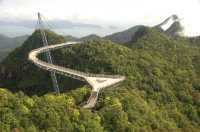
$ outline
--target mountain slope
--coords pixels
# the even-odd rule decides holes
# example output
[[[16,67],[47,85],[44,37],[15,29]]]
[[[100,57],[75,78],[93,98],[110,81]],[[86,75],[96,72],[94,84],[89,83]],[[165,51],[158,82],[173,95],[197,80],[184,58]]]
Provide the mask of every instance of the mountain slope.
[[[86,41],[90,40],[101,39],[101,37],[95,34],[91,34],[89,35],[88,35],[79,39],[81,41]]]
[[[173,37],[174,36],[182,36],[183,34],[183,28],[180,23],[181,22],[174,22],[165,32],[166,34]]]
[[[24,43],[21,47],[17,48],[12,52],[3,61],[0,65],[0,86],[2,87],[6,87],[13,91],[16,91],[21,90],[26,93],[29,94],[42,94],[47,92],[48,91],[52,91],[51,85],[51,81],[49,76],[49,72],[44,71],[35,66],[30,62],[28,60],[28,54],[31,50],[42,46],[42,44],[41,35],[39,31],[35,31]],[[49,43],[50,44],[54,44],[64,42],[64,38],[50,31],[47,31],[47,35]],[[70,85],[74,81],[71,81]],[[63,77],[58,77],[61,78]]]
[[[5,48],[9,48],[13,46],[14,46],[13,43],[13,42],[12,38],[6,37],[8,36],[0,35],[0,47],[1,49]]]
[[[166,31],[169,27],[170,29],[170,27],[174,22],[178,22],[179,20],[178,16],[176,15],[172,15],[170,16],[162,22],[159,24],[154,27],[156,27],[162,29],[164,31]]]
[[[200,99],[200,47],[192,45],[190,41],[182,39],[175,39],[154,28],[144,28],[136,33],[136,38],[124,45],[120,45],[110,41],[104,40],[96,40],[86,41],[86,44],[73,46],[69,48],[58,50],[53,52],[56,64],[61,65],[83,71],[88,72],[125,75],[126,79],[122,84],[113,88],[105,89],[101,92],[94,112],[79,107],[80,102],[84,101],[85,97],[88,97],[88,87],[84,87],[77,89],[73,89],[60,95],[47,94],[40,97],[27,97],[21,93],[13,94],[4,90],[0,90],[0,101],[3,105],[0,111],[3,120],[1,124],[6,130],[16,128],[22,131],[28,131],[32,130],[39,131],[86,131],[91,132],[96,131],[101,132],[106,131],[111,132],[115,131],[119,132],[130,131],[159,131],[189,132],[187,131],[198,132],[200,129],[200,117],[199,113]],[[51,83],[46,81],[46,75],[44,78],[34,83]],[[25,80],[28,84],[33,80]],[[33,74],[36,78],[41,76]],[[23,75],[23,70],[18,73]],[[16,57],[21,54],[15,54]],[[31,74],[27,73],[26,77]],[[36,67],[34,69],[40,69]]]
[[[26,35],[13,38],[8,37],[1,35],[0,36],[0,61],[4,58],[15,48],[21,45],[22,45],[22,43],[29,37]]]
[[[68,36],[64,36],[65,40],[68,41],[77,41],[79,39],[75,37],[70,35],[66,35]]]
[[[0,63],[11,51],[11,49],[1,49],[0,52]]]
[[[10,48],[13,49],[21,45],[28,37],[27,35],[21,36],[16,37],[12,38],[6,36],[0,35],[0,48],[2,49],[6,49]]]
[[[200,93],[199,89],[200,75],[199,63],[200,57],[200,49],[191,45],[188,41],[181,40],[176,40],[154,28],[145,28],[145,33],[139,35],[137,39],[127,45],[127,47],[115,44],[108,41],[91,41],[86,45],[82,45],[74,47],[65,51],[65,54],[62,59],[66,59],[68,63],[63,65],[84,71],[88,71],[98,73],[116,74],[125,75],[127,78],[123,84],[115,89],[105,90],[100,98],[96,108],[98,110],[104,121],[103,125],[106,130],[111,131],[117,130],[124,131],[127,129],[142,130],[142,128],[147,131],[190,131],[199,131],[200,117],[198,114],[199,101]],[[142,122],[143,122],[141,126],[137,126]],[[164,112],[166,116],[163,115]]]
[[[183,28],[180,22],[180,20],[178,16],[177,15],[173,15],[169,17],[161,23],[154,27],[164,32],[168,35],[172,37],[177,36],[182,36],[183,34]]]
[[[131,41],[131,40],[134,35],[136,31],[139,31],[137,30],[141,28],[145,26],[137,25],[139,26],[135,26],[131,28],[124,31],[112,34],[104,37],[104,38],[112,41],[118,43],[125,43]]]
[[[183,35],[183,28],[180,22],[180,20],[177,15],[172,15],[159,24],[155,26],[152,27],[155,28],[158,30],[163,32],[172,37],[177,36]],[[138,37],[134,35],[136,34],[135,33],[139,31],[137,30],[145,30],[143,29],[147,27],[148,26],[138,25],[139,26],[135,26],[129,29],[116,33],[106,36],[104,38],[112,41],[118,43],[124,44],[130,42],[134,37]]]

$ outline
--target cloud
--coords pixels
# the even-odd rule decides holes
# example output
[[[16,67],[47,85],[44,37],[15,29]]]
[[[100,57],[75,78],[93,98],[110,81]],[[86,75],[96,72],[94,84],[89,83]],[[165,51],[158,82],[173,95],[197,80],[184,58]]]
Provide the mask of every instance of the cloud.
[[[45,26],[49,27],[50,28],[58,29],[63,28],[94,28],[98,29],[102,28],[101,26],[93,24],[77,23],[69,21],[59,20],[53,20],[46,22],[45,20]],[[3,26],[3,25],[8,26],[15,26],[29,28],[33,29],[34,28],[37,26],[37,21],[35,20],[21,20],[17,21],[5,20],[0,20],[0,25]]]
[[[113,26],[111,25],[107,28],[115,30],[115,29],[119,29],[118,28],[117,26]]]
[[[153,26],[166,18],[172,14],[177,14],[180,18],[184,18],[185,27],[189,28],[188,31],[193,34],[200,34],[200,18],[196,15],[200,10],[200,0],[193,0],[189,1],[185,0],[169,0],[165,1],[161,0],[155,0],[151,1],[145,0],[100,0],[59,0],[55,2],[55,0],[4,0],[0,0],[3,3],[0,3],[0,20],[6,19],[19,20],[32,20],[37,19],[37,12],[40,12],[46,17],[54,22],[56,20],[56,25],[59,27],[73,28],[80,27],[87,27],[98,28],[102,25],[108,29],[116,30],[112,27],[108,27],[115,25],[119,28],[117,30],[122,28],[129,27],[140,24],[143,25]],[[22,22],[19,22],[23,24],[17,24],[30,27],[30,24],[26,24]],[[16,24],[16,22],[13,23]]]
[[[53,20],[49,22],[52,23],[53,23],[58,26],[55,27],[60,28],[80,28],[78,27],[87,28],[102,28],[102,27],[98,25],[92,24],[78,23],[69,21],[59,20]]]

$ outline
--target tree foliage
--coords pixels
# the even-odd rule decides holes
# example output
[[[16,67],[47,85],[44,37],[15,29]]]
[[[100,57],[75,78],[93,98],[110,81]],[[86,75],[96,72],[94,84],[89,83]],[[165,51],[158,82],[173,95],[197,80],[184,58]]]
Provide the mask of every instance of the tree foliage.
[[[72,89],[59,95],[54,95],[44,88],[52,86],[41,87],[38,86],[44,95],[40,96],[34,96],[30,97],[22,92],[12,93],[4,89],[0,89],[0,101],[1,105],[0,114],[0,125],[2,130],[7,131],[14,129],[18,129],[21,131],[56,131],[99,132],[103,131],[128,132],[139,132],[143,131],[149,132],[153,131],[158,132],[163,131],[198,132],[200,129],[200,55],[200,49],[197,43],[198,38],[192,41],[186,38],[172,38],[152,28],[146,28],[139,32],[131,42],[124,45],[120,45],[106,40],[97,40],[85,41],[83,45],[72,46],[68,48],[59,50],[53,52],[54,57],[60,59],[55,59],[56,64],[86,72],[109,74],[118,74],[126,76],[126,80],[121,84],[113,88],[104,89],[100,94],[97,104],[93,111],[81,108],[79,105],[89,97],[90,89],[83,83],[79,89]],[[23,81],[25,88],[29,88],[33,80],[29,80]],[[33,78],[38,78],[37,74],[44,74],[36,66],[34,70],[38,70],[36,74],[32,74]],[[12,84],[13,88],[17,87],[19,90],[26,91],[18,86],[17,82]],[[51,82],[45,81],[46,77],[43,76],[42,83],[47,84]],[[67,89],[68,85],[60,81],[60,84]],[[13,53],[9,56],[19,56],[23,57],[23,55]],[[5,60],[2,64],[8,64],[9,60]],[[34,91],[37,95],[41,91]],[[34,84],[39,83],[37,79]]]

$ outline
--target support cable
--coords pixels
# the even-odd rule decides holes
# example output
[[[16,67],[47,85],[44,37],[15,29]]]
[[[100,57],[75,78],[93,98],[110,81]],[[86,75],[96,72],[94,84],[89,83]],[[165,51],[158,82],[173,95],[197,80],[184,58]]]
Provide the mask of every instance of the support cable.
[[[42,14],[38,13],[38,24],[40,32],[41,32],[43,44],[44,46],[48,46],[48,43],[46,35],[45,30],[42,19],[41,20],[41,15]],[[51,77],[54,89],[55,92],[59,94],[60,92],[57,80],[56,73],[53,71],[51,71]],[[51,56],[51,52],[48,50],[46,53],[46,55],[48,63],[53,64],[52,58]]]

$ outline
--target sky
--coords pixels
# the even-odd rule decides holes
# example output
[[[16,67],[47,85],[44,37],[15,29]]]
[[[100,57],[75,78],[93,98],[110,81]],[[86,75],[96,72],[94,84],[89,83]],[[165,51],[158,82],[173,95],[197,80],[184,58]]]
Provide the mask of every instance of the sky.
[[[177,14],[181,18],[182,18],[181,22],[185,28],[185,34],[191,36],[195,36],[200,35],[200,15],[199,17],[200,9],[200,0],[0,0],[0,22],[4,20],[4,26],[0,25],[0,33],[16,35],[28,33],[32,31],[32,28],[24,26],[26,21],[31,21],[37,19],[37,12],[41,12],[49,21],[67,21],[68,25],[61,31],[76,36],[83,36],[89,34],[95,33],[102,36],[131,27],[135,25],[145,25],[152,26],[158,24],[168,17],[173,14]],[[5,25],[5,20],[9,24]],[[17,25],[12,22],[17,22]],[[20,26],[19,22],[23,23]],[[57,30],[61,30],[61,29],[54,29]]]

